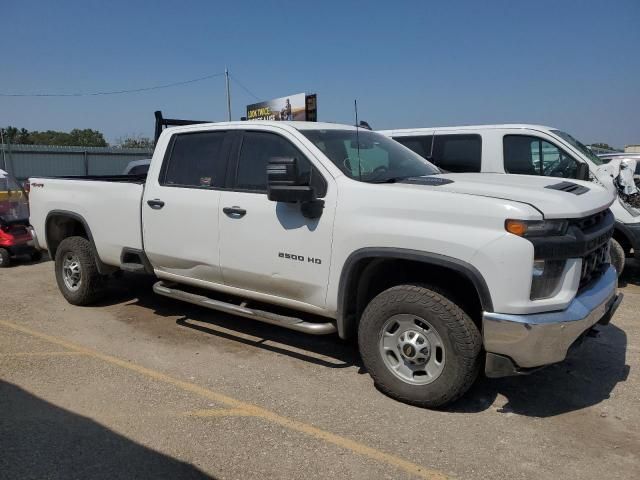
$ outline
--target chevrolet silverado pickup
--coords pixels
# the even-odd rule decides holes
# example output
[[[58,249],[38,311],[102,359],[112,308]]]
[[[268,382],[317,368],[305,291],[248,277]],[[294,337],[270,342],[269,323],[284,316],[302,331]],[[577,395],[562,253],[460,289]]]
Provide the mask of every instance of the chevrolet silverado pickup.
[[[147,176],[31,178],[31,219],[37,244],[55,259],[55,276],[62,295],[73,305],[88,305],[104,293],[106,277],[121,270],[154,274],[158,280],[153,289],[157,294],[310,334],[332,334],[357,340],[364,364],[377,386],[390,396],[418,406],[436,407],[455,400],[470,387],[482,366],[489,377],[522,374],[565,359],[569,349],[598,323],[607,324],[620,302],[615,270],[609,263],[608,244],[613,232],[612,193],[593,183],[523,175],[475,174],[442,174],[435,166],[404,146],[376,132],[338,124],[254,121],[203,124],[165,129],[159,137]]]

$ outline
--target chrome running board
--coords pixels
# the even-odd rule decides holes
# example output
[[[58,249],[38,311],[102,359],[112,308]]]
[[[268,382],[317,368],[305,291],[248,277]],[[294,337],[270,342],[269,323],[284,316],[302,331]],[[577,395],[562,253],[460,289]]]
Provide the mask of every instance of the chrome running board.
[[[279,326],[293,330],[315,335],[322,335],[334,333],[338,330],[333,322],[320,323],[308,322],[296,317],[286,316],[265,311],[247,308],[244,302],[240,305],[234,304],[212,299],[202,295],[195,294],[181,290],[175,287],[176,284],[168,285],[161,281],[159,281],[153,285],[153,291],[158,294],[167,297],[187,302],[196,305],[219,311]]]

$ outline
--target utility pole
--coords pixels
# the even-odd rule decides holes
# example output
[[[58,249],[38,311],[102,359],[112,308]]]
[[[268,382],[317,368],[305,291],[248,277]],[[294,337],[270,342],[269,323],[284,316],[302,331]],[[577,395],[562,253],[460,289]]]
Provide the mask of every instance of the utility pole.
[[[226,93],[227,103],[228,117],[228,121],[231,121],[231,103],[230,90],[229,73],[227,68],[225,66]]]
[[[0,128],[0,140],[2,148],[2,150],[3,170],[7,171],[6,162],[5,152],[4,133],[4,129]]]

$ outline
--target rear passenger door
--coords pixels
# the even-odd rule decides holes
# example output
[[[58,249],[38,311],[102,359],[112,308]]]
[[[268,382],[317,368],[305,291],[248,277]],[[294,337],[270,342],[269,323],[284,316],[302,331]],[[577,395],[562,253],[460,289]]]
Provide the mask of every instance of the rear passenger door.
[[[142,207],[143,233],[145,251],[159,276],[166,278],[175,276],[215,283],[223,283],[219,261],[219,210],[221,193],[225,180],[229,150],[232,138],[226,131],[215,130],[173,134],[170,140],[159,172],[154,169],[147,178]]]
[[[325,304],[331,253],[331,243],[336,200],[335,189],[328,188],[328,173],[319,165],[315,166],[304,151],[303,144],[296,145],[292,140],[273,131],[244,131],[232,155],[227,182],[229,188],[222,193],[220,224],[221,234],[220,245],[222,273],[226,285],[247,291],[255,292],[311,305],[322,308]],[[315,188],[317,194],[325,203],[322,215],[316,219],[310,219],[303,216],[299,204],[270,201],[267,196],[267,184],[266,167],[270,159],[276,157],[294,157],[298,159],[300,177]]]

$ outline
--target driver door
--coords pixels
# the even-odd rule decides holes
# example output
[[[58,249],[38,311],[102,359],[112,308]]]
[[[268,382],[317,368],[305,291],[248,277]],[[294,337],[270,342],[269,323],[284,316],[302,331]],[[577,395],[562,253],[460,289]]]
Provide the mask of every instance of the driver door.
[[[325,307],[330,262],[333,229],[336,201],[335,188],[330,188],[328,174],[324,174],[287,138],[271,131],[243,131],[232,155],[227,180],[228,188],[221,193],[220,208],[220,259],[223,278],[227,286],[296,301],[319,307]],[[301,178],[309,178],[309,184],[315,187],[317,197],[325,201],[321,218],[310,219],[303,216],[299,204],[270,201],[267,197],[267,163],[274,157],[297,157]]]

